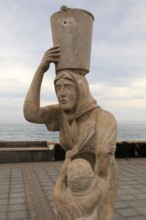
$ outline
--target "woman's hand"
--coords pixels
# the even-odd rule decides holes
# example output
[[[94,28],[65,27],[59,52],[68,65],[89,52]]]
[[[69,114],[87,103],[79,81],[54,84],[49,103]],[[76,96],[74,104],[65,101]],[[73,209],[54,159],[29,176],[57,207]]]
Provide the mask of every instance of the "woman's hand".
[[[102,156],[109,155],[109,153],[110,153],[107,145],[99,145],[97,148],[97,157]]]
[[[45,53],[39,66],[39,68],[43,69],[44,73],[45,72],[49,69],[50,63],[57,63],[59,61],[60,55],[60,51],[61,51],[59,46],[54,46],[56,47],[53,47],[47,50]]]
[[[70,159],[71,160],[78,152],[76,148],[75,147],[71,150],[68,150],[66,153],[66,159]]]

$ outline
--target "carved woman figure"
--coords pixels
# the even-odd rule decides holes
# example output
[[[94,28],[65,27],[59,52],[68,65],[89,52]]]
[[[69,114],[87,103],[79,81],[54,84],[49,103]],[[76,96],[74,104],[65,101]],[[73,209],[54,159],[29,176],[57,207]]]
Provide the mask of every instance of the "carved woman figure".
[[[40,107],[40,90],[44,74],[49,68],[51,62],[58,63],[61,52],[59,47],[53,47],[45,53],[39,66],[35,74],[27,94],[24,105],[24,115],[27,120],[31,122],[45,124],[50,131],[60,131],[60,145],[67,151],[73,149],[75,153],[73,159],[81,158],[86,160],[90,163],[93,171],[97,160],[98,164],[98,169],[97,176],[99,184],[102,180],[102,187],[99,187],[99,191],[101,191],[103,195],[97,206],[98,210],[98,214],[97,215],[99,220],[111,220],[113,215],[113,208],[117,190],[118,180],[118,171],[114,156],[116,147],[117,135],[117,127],[115,119],[112,114],[99,107],[89,91],[89,85],[84,75],[83,77],[81,70],[62,70],[57,72],[54,82],[55,86],[55,89],[59,104],[44,107]]]

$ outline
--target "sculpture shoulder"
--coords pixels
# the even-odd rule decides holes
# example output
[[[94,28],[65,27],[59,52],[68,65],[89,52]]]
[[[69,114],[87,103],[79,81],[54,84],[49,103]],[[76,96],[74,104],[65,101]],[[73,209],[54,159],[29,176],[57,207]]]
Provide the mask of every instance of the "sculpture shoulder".
[[[95,111],[97,123],[104,126],[105,124],[105,126],[109,125],[114,124],[116,125],[117,123],[115,118],[113,114],[110,112],[101,108],[99,108]]]
[[[54,104],[54,105],[45,106],[44,108],[49,111],[54,111],[52,112],[56,111],[60,111],[58,112],[62,111],[60,110],[60,106],[58,104]]]
[[[103,109],[100,109],[96,116],[96,129],[98,140],[98,144],[101,145],[106,143],[106,145],[113,146],[114,146],[117,140],[117,123],[115,118],[112,113],[109,112]]]
[[[46,117],[45,124],[46,125],[48,130],[51,131],[59,131],[60,129],[60,123],[61,111],[59,105],[52,105],[44,107],[44,111],[45,111],[49,114],[47,114],[48,116]]]

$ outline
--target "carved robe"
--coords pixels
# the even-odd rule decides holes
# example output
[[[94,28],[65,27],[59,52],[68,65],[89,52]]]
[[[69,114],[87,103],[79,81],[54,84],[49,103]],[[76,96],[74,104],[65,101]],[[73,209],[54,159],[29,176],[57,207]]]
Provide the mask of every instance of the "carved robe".
[[[60,108],[59,105],[49,106],[48,108],[49,114],[51,114],[50,120],[46,124],[48,130],[55,131],[60,131],[60,144],[66,151],[75,147],[78,149],[78,154],[75,156],[83,158],[88,159],[94,170],[95,160],[98,160],[98,165],[99,169],[97,174],[98,178],[102,178],[104,181],[102,188],[103,195],[101,200],[97,207],[98,211],[97,215],[99,220],[110,220],[112,219],[114,203],[117,191],[118,179],[118,171],[117,166],[115,160],[115,153],[117,137],[117,125],[115,119],[112,114],[104,110],[97,105],[95,100],[90,93],[88,83],[85,77],[72,72],[68,70],[68,78],[70,77],[77,84],[78,92],[77,109],[71,120]],[[55,80],[60,77],[59,73]]]

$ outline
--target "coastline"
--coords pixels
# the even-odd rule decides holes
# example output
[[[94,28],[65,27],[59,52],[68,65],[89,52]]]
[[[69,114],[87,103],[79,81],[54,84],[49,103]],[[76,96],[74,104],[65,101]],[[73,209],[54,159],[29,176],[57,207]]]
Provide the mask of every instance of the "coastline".
[[[22,124],[18,123],[0,123],[0,141],[55,141],[59,142],[59,132],[52,132],[48,131],[45,125],[40,124],[26,123]],[[125,141],[141,141],[146,140],[146,125],[144,122],[143,124],[139,123],[140,124],[118,124],[118,136],[117,138],[118,142]]]

